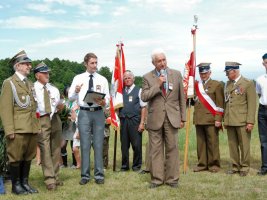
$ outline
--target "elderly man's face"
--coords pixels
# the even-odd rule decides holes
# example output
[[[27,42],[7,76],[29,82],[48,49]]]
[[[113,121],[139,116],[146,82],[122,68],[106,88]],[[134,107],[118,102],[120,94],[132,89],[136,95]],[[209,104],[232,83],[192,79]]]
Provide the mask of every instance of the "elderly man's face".
[[[162,53],[155,55],[154,60],[152,62],[155,67],[156,67],[157,71],[161,72],[159,71],[162,69],[166,69],[167,65],[167,63],[166,56]]]
[[[209,71],[205,73],[199,73],[200,77],[202,81],[206,81],[210,78],[211,72],[212,71]]]
[[[237,78],[238,72],[237,70],[228,70],[230,71],[226,71],[226,76],[227,76],[229,80],[235,80]]]
[[[134,82],[134,78],[133,78],[132,74],[126,72],[123,77],[124,83],[124,85],[128,87],[132,86]]]
[[[20,72],[22,75],[27,76],[30,74],[32,66],[32,64],[28,62],[24,63],[18,63],[16,67],[18,72]]]
[[[37,72],[35,75],[36,79],[41,83],[44,85],[49,82],[49,73],[47,72]]]

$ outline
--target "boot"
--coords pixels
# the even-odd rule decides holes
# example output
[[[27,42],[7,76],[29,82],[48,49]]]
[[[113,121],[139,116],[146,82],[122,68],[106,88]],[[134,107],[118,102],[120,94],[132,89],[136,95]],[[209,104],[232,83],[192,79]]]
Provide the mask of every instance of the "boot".
[[[25,194],[29,194],[28,193],[21,185],[20,178],[20,162],[16,162],[18,163],[10,163],[10,172],[12,184],[12,193],[19,195]]]
[[[31,165],[31,161],[22,161],[21,166],[21,184],[24,189],[29,193],[31,194],[34,193],[38,193],[38,191],[29,185],[28,182],[29,174]]]

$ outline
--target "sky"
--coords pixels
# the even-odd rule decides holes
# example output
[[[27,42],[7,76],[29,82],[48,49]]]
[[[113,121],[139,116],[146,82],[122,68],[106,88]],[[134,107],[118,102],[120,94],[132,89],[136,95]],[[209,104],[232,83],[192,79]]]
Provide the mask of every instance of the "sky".
[[[126,68],[132,71],[138,77],[155,68],[151,62],[151,52],[158,47],[164,49],[169,67],[179,70],[183,73],[185,64],[188,60],[193,47],[193,41],[191,32],[194,22],[194,15],[198,15],[198,29],[196,35],[196,62],[211,62],[212,78],[225,81],[227,79],[224,72],[225,61],[235,61],[242,64],[240,68],[242,74],[248,78],[253,79],[265,72],[262,63],[262,55],[267,52],[267,0],[261,0],[138,0],[16,0],[0,0],[0,59],[10,58],[21,50],[25,50],[30,58],[34,60],[51,59],[56,58],[74,61],[81,63],[86,53],[93,52],[98,56],[99,67],[106,66],[113,70],[115,61],[116,45],[121,40],[124,44],[124,50],[126,62]]]

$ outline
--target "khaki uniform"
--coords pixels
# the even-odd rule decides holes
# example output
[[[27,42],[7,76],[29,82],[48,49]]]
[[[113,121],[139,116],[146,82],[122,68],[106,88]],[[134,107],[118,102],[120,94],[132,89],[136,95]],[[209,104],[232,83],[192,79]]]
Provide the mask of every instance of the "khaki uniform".
[[[215,121],[222,122],[222,116],[218,114],[212,115],[210,111],[198,100],[197,100],[194,106],[193,122],[196,126],[197,146],[198,163],[195,171],[210,170],[218,170],[220,167],[219,137],[218,136],[219,128],[215,127]],[[223,85],[219,82],[215,80],[210,79],[204,86],[203,84],[204,89],[207,94],[213,101],[217,107],[222,108],[224,107],[224,100]]]
[[[37,134],[40,129],[40,125],[36,115],[36,111],[37,105],[34,96],[33,97],[34,92],[33,85],[30,81],[26,81],[26,84],[22,81],[19,78],[15,73],[13,76],[5,80],[3,83],[0,100],[0,114],[6,137],[14,133],[16,134],[15,139],[11,140],[7,139],[7,151],[9,162],[15,162],[24,160],[28,161],[32,160],[35,156],[36,152],[37,140]],[[24,108],[19,106],[14,99],[10,80],[13,83],[16,89],[17,96],[20,102],[25,103],[28,96],[29,98],[29,105]]]
[[[255,120],[256,106],[256,94],[255,87],[253,82],[241,76],[241,78],[235,84],[230,81],[227,82],[225,88],[225,107],[224,124],[227,129],[229,148],[233,171],[243,171],[248,172],[250,165],[250,145],[251,133],[246,131],[246,124],[250,123],[254,124]]]

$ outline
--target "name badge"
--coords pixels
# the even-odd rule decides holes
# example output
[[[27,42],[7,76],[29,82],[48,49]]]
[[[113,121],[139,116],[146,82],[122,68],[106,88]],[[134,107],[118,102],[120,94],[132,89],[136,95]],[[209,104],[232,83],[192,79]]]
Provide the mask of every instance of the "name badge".
[[[173,90],[173,84],[171,83],[169,83],[169,90]]]
[[[101,85],[96,85],[96,92],[101,92]]]
[[[129,102],[132,102],[133,100],[133,96],[129,96]]]

